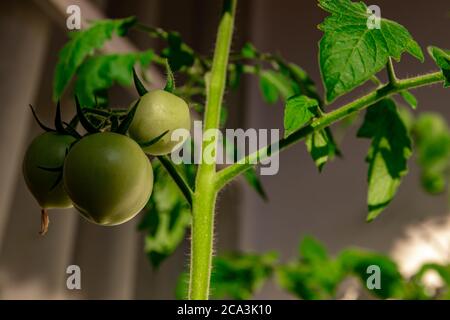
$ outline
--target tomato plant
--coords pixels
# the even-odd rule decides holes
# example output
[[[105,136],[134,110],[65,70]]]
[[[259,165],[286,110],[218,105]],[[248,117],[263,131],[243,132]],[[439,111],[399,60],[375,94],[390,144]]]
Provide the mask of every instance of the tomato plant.
[[[59,107],[55,123],[58,132],[70,135],[78,140],[70,149],[64,164],[64,184],[69,197],[82,214],[97,223],[111,225],[123,222],[135,215],[147,202],[153,183],[150,166],[141,149],[154,156],[153,166],[158,169],[155,191],[149,201],[141,228],[148,231],[146,242],[147,254],[156,266],[178,246],[190,225],[191,233],[189,299],[208,299],[214,239],[214,216],[217,196],[222,189],[241,174],[262,197],[268,198],[253,166],[303,140],[318,170],[323,170],[326,163],[342,153],[333,136],[331,125],[351,119],[366,110],[363,122],[356,136],[371,141],[367,156],[368,170],[367,222],[376,219],[391,202],[408,170],[408,160],[417,149],[424,187],[434,193],[444,191],[450,156],[448,128],[440,123],[439,117],[417,118],[397,101],[400,96],[414,111],[419,105],[411,90],[436,84],[450,86],[450,52],[433,46],[428,47],[428,53],[438,67],[432,72],[403,79],[397,77],[395,69],[403,54],[409,54],[420,62],[426,60],[422,48],[403,25],[381,17],[378,28],[368,28],[370,13],[365,3],[348,0],[318,0],[319,7],[329,14],[318,28],[324,33],[319,43],[319,66],[325,90],[323,98],[312,80],[302,68],[279,55],[261,52],[249,42],[230,59],[230,54],[237,0],[225,0],[219,23],[214,54],[210,57],[199,54],[183,41],[179,33],[143,25],[134,18],[96,21],[86,30],[75,32],[61,51],[54,78],[54,100],[58,101],[70,86],[71,78],[75,78],[73,87],[77,102],[77,116],[68,123],[62,122]],[[193,165],[189,163],[175,164],[168,155],[174,145],[169,138],[174,129],[190,129],[190,112],[203,118],[203,131],[216,130],[226,125],[225,90],[238,88],[242,74],[254,75],[259,80],[262,96],[267,103],[284,102],[284,137],[247,155],[238,161],[223,168],[218,167],[216,160]],[[150,49],[139,53],[101,54],[98,50],[114,35],[122,36],[131,31],[142,32],[163,42],[167,46],[159,52]],[[126,86],[134,83],[140,97],[129,109],[114,108],[108,98],[108,89],[115,83]],[[164,90],[148,90],[133,67],[145,68],[151,63],[167,68],[167,82]],[[368,81],[374,84],[368,92],[329,111],[326,106]],[[217,135],[202,138],[202,159],[209,153],[216,156],[219,142]],[[334,269],[335,263],[327,260],[330,270],[322,296],[331,294],[340,273]],[[183,75],[183,83],[175,86],[173,71]],[[382,70],[386,71],[388,80],[384,83],[376,76]],[[84,137],[77,132],[78,121],[86,131]],[[283,274],[298,275],[297,270],[286,268]],[[429,126],[434,130],[432,135],[423,134]],[[315,274],[308,268],[301,276]]]
[[[397,263],[387,256],[379,253],[353,247],[345,249],[333,256],[328,253],[324,245],[314,238],[307,236],[300,243],[297,256],[285,263],[279,261],[277,252],[257,253],[249,253],[235,252],[223,254],[213,258],[214,271],[211,279],[212,293],[213,298],[251,299],[270,278],[274,278],[276,284],[283,290],[295,297],[308,300],[329,299],[342,298],[343,293],[338,290],[341,284],[346,280],[353,278],[358,281],[351,286],[351,290],[355,290],[360,297],[364,298],[369,297],[385,299],[448,300],[450,293],[450,265],[438,263],[423,263],[412,276],[402,276]],[[183,273],[179,279],[176,292],[178,298],[183,299],[187,296],[186,282],[187,274]],[[380,267],[381,272],[379,281],[380,285],[368,288],[366,283],[374,281],[371,273],[367,271],[374,265]],[[436,287],[426,281],[425,274],[431,271],[437,273],[443,281]]]

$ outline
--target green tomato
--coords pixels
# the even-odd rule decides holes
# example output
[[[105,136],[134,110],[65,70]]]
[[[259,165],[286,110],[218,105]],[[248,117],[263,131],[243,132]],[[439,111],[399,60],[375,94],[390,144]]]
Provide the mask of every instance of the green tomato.
[[[142,148],[145,152],[151,155],[164,155],[172,152],[175,146],[186,140],[187,136],[185,136],[179,141],[171,141],[172,132],[176,129],[185,129],[189,132],[191,123],[190,118],[189,108],[186,102],[182,99],[171,93],[161,90],[154,90],[142,96],[136,111],[136,113],[129,129],[129,136],[139,143],[150,141],[169,130],[158,142],[150,146]]]
[[[149,160],[137,143],[128,137],[116,133],[106,132],[89,135],[81,140],[72,147],[66,158],[63,175],[65,188],[75,206],[86,219],[97,224],[111,226],[123,223],[131,219],[141,211],[149,199],[153,188],[153,171]]]
[[[72,207],[72,203],[68,195],[64,190],[61,175],[66,153],[69,149],[71,145],[76,139],[67,135],[63,135],[53,132],[47,132],[36,137],[28,148],[25,155],[22,168],[25,181],[29,189],[39,204],[43,209],[60,208],[68,208]],[[50,171],[45,169],[54,169],[61,168],[61,172],[54,170]]]

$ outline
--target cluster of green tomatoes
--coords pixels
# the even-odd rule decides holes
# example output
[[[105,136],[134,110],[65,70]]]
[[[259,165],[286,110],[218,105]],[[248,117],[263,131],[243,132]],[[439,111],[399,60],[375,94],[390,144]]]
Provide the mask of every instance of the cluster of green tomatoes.
[[[184,100],[169,92],[162,90],[155,90],[143,94],[138,101],[133,104],[119,123],[116,118],[111,126],[100,130],[91,123],[77,100],[77,117],[88,133],[83,136],[79,135],[74,127],[61,121],[60,108],[58,103],[55,125],[56,129],[47,128],[36,118],[41,126],[47,131],[34,139],[26,152],[23,163],[23,174],[28,187],[42,209],[41,220],[41,234],[46,234],[48,227],[48,218],[47,209],[75,207],[84,218],[96,224],[110,226],[121,224],[131,219],[141,211],[150,198],[153,187],[153,171],[148,155],[156,156],[171,153],[175,145],[179,145],[180,141],[171,141],[171,132],[181,128],[189,130],[191,121],[188,105]]]

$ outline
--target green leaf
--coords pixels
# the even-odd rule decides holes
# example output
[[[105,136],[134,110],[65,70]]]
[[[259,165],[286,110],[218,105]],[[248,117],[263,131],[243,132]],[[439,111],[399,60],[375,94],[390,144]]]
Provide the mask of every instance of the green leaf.
[[[223,104],[220,110],[220,114],[219,125],[220,128],[224,128],[228,119],[228,108],[224,105]]]
[[[175,82],[174,75],[173,73],[170,65],[168,59],[165,59],[166,75],[166,83],[164,89],[166,91],[172,93],[175,89]]]
[[[95,96],[101,91],[109,88],[115,83],[125,86],[129,86],[133,84],[132,68],[138,62],[142,67],[146,67],[151,62],[153,55],[153,51],[149,50],[143,52],[123,54],[116,54],[96,56],[88,59],[82,64],[77,72],[77,78],[75,84],[75,91],[79,98],[82,105],[88,107],[92,107],[96,106]]]
[[[228,85],[231,89],[235,90],[239,87],[244,68],[243,64],[239,63],[234,63],[236,64],[230,64],[229,67],[229,73],[227,79]]]
[[[406,51],[421,61],[424,59],[421,48],[413,39],[408,31],[398,23],[382,18],[380,24],[380,29],[369,29],[367,23],[369,16],[366,5],[361,2],[353,2],[349,0],[319,0],[319,6],[330,14],[319,27],[324,33],[319,45],[319,59],[322,76],[326,90],[327,101],[331,102],[335,99],[367,81],[375,74],[385,67],[390,57],[400,61],[401,54]]]
[[[264,99],[267,103],[272,104],[277,102],[280,96],[285,100],[292,96],[295,93],[293,89],[291,80],[285,76],[281,73],[271,70],[265,70],[260,73],[260,88]]]
[[[428,47],[428,53],[432,56],[436,63],[441,69],[445,78],[444,87],[449,87],[450,85],[450,50],[445,50],[435,47],[432,46]]]
[[[330,129],[325,129],[307,136],[305,140],[308,152],[309,152],[320,172],[321,171],[326,162],[335,156],[341,154],[336,144]],[[281,58],[277,58],[277,63],[281,71],[292,80],[295,93],[305,95],[318,101],[319,107],[323,108],[322,100],[317,90],[317,88],[314,82],[304,70],[296,64],[284,62]]]
[[[425,263],[416,274],[415,277],[422,277],[427,271],[432,270],[436,271],[440,276],[444,282],[447,286],[450,286],[450,265],[441,265],[434,263]]]
[[[331,299],[335,296],[338,286],[343,279],[343,275],[341,271],[340,266],[337,262],[331,260],[318,265],[311,265],[299,263],[293,263],[279,267],[277,270],[277,281],[279,286],[299,298],[307,300],[316,300]]]
[[[254,168],[250,168],[250,169],[245,171],[243,174],[244,178],[247,182],[261,197],[264,201],[267,201],[268,199],[267,195],[261,182]]]
[[[278,257],[277,253],[272,252],[262,254],[240,253],[230,253],[219,256],[213,258],[212,266],[211,283],[210,293],[212,298],[219,299],[230,298],[236,300],[243,300],[250,299],[264,284],[271,276],[275,267]],[[176,295],[177,299],[187,299],[189,274],[183,271],[178,280],[176,290]]]
[[[300,244],[299,251],[302,258],[306,261],[310,263],[320,263],[324,261],[328,260],[328,256],[327,251],[323,244],[314,238],[310,236],[305,236]]]
[[[241,54],[243,58],[250,59],[254,59],[256,56],[257,58],[258,53],[256,49],[252,43],[247,42],[242,48],[241,50]]]
[[[193,65],[195,60],[194,56],[194,52],[186,45],[182,41],[180,34],[176,32],[169,32],[167,38],[168,46],[162,52],[162,56],[168,59],[173,72],[177,72],[179,70],[183,67],[189,67]]]
[[[417,107],[418,103],[416,97],[410,92],[406,90],[405,91],[401,91],[400,94],[403,98],[411,107],[411,108],[415,110]]]
[[[299,298],[307,300],[316,300],[331,299],[335,297],[338,286],[342,282],[344,275],[338,262],[334,260],[329,259],[316,263],[311,263],[304,261],[292,262],[286,265],[280,266],[276,271],[278,285]]]
[[[445,119],[440,115],[436,113],[422,113],[415,122],[412,129],[414,140],[417,151],[417,162],[421,170],[421,182],[424,189],[429,193],[436,194],[445,191],[450,170],[450,131]]]
[[[373,139],[366,160],[369,164],[368,175],[368,207],[369,213],[367,218],[368,222],[374,219],[386,208],[393,198],[401,182],[401,178],[407,173],[407,161],[411,154],[411,141],[407,130],[398,112],[394,101],[390,99],[385,99],[370,107],[367,111],[363,124],[358,132],[358,137]]]
[[[113,20],[102,20],[94,22],[88,29],[82,31],[70,32],[70,39],[60,51],[58,60],[55,71],[53,89],[53,97],[54,101],[59,100],[68,84],[85,59],[97,49],[101,48],[107,40],[111,39],[114,34],[121,36],[125,34],[130,27],[135,24],[136,20],[133,16],[129,18]]]
[[[405,282],[400,273],[396,264],[389,257],[375,253],[354,249],[349,249],[342,251],[338,258],[343,269],[347,273],[355,274],[360,280],[363,287],[367,287],[367,280],[372,275],[368,271],[368,266],[376,266],[380,268],[380,289],[374,288],[368,291],[381,299],[394,298],[399,298],[403,297]]]
[[[139,226],[139,229],[147,231],[145,242],[145,251],[150,261],[154,267],[158,267],[164,259],[170,256],[183,241],[191,220],[190,207],[175,183],[160,164],[159,162],[153,160],[154,176],[154,183],[152,195],[146,207],[146,211],[144,217]],[[190,182],[193,178],[193,168],[190,166],[180,165],[180,172],[186,175]]]
[[[179,276],[177,282],[175,290],[175,298],[178,300],[186,300],[188,299],[189,291],[189,280],[190,276],[189,272],[182,272]]]
[[[300,257],[298,260],[279,267],[277,270],[277,281],[280,286],[289,292],[302,299],[312,300],[321,299],[330,299],[335,297],[336,291],[339,285],[345,276],[338,261],[329,258],[325,248],[319,241],[311,237],[305,237],[300,244]]]
[[[249,185],[252,188],[259,194],[264,201],[267,201],[268,199],[267,195],[261,182],[259,177],[256,172],[256,169],[253,167],[244,172],[243,175],[245,180]],[[224,137],[223,141],[224,145],[224,149],[227,156],[232,157],[233,161],[238,161],[237,156],[237,148],[236,144],[233,144]]]
[[[277,63],[281,71],[292,80],[295,93],[305,95],[318,101],[321,106],[322,102],[315,83],[310,77],[306,71],[305,71],[299,66],[293,63],[287,63],[278,58]]]
[[[222,255],[214,258],[213,266],[213,270],[211,278],[211,292],[213,297],[219,299],[228,298],[242,300],[249,299],[259,290],[272,274],[278,255],[273,252],[263,254],[235,253]]]
[[[287,137],[297,130],[301,128],[311,120],[316,114],[318,106],[318,101],[314,99],[309,98],[303,95],[298,96],[294,96],[288,99],[286,103],[284,117],[284,126],[285,132],[284,136]]]
[[[313,159],[315,164],[320,171],[322,170],[324,165],[331,159],[338,154],[338,150],[336,145],[331,135],[331,131],[324,130],[320,130],[312,133],[306,137],[305,142],[308,151]]]

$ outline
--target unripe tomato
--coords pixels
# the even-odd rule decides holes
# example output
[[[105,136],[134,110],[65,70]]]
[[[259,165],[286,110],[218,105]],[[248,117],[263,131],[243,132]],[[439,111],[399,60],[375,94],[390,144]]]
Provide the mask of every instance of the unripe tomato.
[[[26,152],[23,163],[23,173],[27,186],[39,204],[43,209],[60,208],[67,208],[72,207],[71,201],[64,189],[61,177],[62,167],[66,153],[70,146],[76,139],[67,135],[63,135],[53,132],[47,132],[40,135],[33,140]],[[49,169],[56,169],[60,168],[61,172]]]
[[[138,144],[126,136],[115,133],[105,132],[90,135],[82,139],[72,147],[66,158],[63,175],[65,188],[75,206],[86,219],[97,224],[109,226],[121,224],[131,219],[140,212],[147,202],[151,194],[153,186],[153,172],[150,162]]]
[[[150,146],[142,148],[147,153],[153,155],[161,155],[171,153],[173,149],[180,141],[171,141],[171,135],[174,130],[183,128],[189,131],[191,123],[190,118],[189,108],[187,104],[184,100],[173,94],[162,90],[154,90],[142,96],[138,106],[134,117],[129,129],[129,136],[138,142],[146,142],[154,139],[168,130],[170,131],[162,137],[158,142]]]

